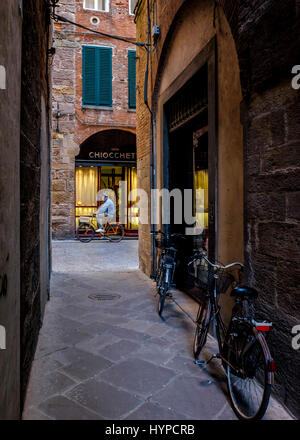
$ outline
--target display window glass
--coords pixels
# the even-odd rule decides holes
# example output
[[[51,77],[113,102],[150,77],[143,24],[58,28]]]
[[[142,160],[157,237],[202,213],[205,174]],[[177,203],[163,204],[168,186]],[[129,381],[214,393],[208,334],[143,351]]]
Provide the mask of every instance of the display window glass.
[[[137,192],[137,171],[135,166],[86,166],[80,165],[76,167],[76,227],[79,226],[79,216],[91,216],[97,210],[101,203],[100,201],[97,201],[97,195],[100,190],[113,190],[115,194],[116,212],[116,221],[122,220],[120,209],[119,190],[120,182],[125,182],[127,199],[126,210],[124,214],[125,222],[124,224],[125,228],[133,230],[138,229],[138,208],[135,207]],[[130,192],[132,197],[129,198]]]

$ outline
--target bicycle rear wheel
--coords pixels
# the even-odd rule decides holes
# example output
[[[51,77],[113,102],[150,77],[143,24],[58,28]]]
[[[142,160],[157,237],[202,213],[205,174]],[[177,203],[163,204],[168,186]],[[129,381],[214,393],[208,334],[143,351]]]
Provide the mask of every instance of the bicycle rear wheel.
[[[248,420],[260,420],[264,415],[268,406],[271,390],[271,386],[269,378],[269,374],[274,374],[269,372],[269,362],[271,358],[267,344],[262,334],[258,335],[251,327],[248,331],[243,330],[239,332],[236,338],[232,336],[228,346],[228,354],[227,359],[230,365],[227,365],[227,381],[230,399],[234,411],[239,419]]]
[[[197,325],[194,340],[193,351],[195,359],[198,359],[200,353],[206,342],[209,327],[211,311],[211,305],[210,300],[208,297],[203,304],[199,308],[197,319]]]
[[[85,242],[85,243],[89,242],[93,239],[95,235],[95,231],[94,227],[86,223],[81,223],[77,229],[76,232],[76,236],[81,242]]]
[[[106,230],[105,232],[105,236],[107,237],[109,241],[114,242],[120,242],[124,237],[125,232],[123,226],[119,224],[110,224]]]

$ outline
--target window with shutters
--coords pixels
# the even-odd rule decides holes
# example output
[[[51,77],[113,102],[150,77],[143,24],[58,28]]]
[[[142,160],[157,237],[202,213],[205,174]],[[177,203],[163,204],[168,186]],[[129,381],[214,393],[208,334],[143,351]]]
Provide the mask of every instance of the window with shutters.
[[[137,2],[137,0],[129,0],[129,12],[132,16],[134,14],[134,10]]]
[[[82,50],[83,66],[82,76],[83,84],[83,94],[82,101],[83,105],[112,107],[112,49],[107,47],[87,46],[83,46]]]
[[[130,50],[129,52],[128,50],[128,105],[130,109],[135,109],[136,107],[136,51],[134,51]]]
[[[101,11],[108,12],[109,10],[109,0],[84,0],[84,9],[96,10]]]

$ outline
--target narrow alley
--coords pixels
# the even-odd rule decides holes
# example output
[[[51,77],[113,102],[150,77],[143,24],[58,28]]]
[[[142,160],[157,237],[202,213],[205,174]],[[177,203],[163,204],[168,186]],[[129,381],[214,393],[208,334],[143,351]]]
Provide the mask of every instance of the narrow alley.
[[[234,420],[235,416],[226,397],[227,389],[226,380],[218,361],[214,361],[207,369],[201,369],[193,363],[192,348],[194,329],[193,325],[174,304],[169,304],[166,308],[164,321],[159,317],[155,309],[155,292],[154,283],[136,268],[137,241],[124,241],[121,245],[112,245],[108,242],[85,244],[74,242],[53,242],[54,271],[51,286],[51,298],[46,307],[45,318],[32,368],[23,418],[27,420],[61,419],[66,420],[84,419],[137,420]],[[273,399],[266,414],[265,419],[290,419],[289,415]],[[197,310],[196,303],[179,291],[176,298],[195,317]],[[211,336],[203,355],[207,358],[213,352],[214,342]],[[99,271],[97,266],[102,266],[105,270]],[[77,262],[82,261],[83,271]],[[74,266],[69,263],[75,258]],[[124,270],[124,260],[128,266]]]

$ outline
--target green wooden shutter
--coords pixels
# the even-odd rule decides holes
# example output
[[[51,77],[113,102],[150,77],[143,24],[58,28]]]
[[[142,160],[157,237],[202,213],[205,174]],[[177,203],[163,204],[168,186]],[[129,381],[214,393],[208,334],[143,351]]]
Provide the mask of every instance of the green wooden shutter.
[[[129,108],[136,108],[136,51],[129,51],[128,54],[128,104]]]
[[[99,87],[100,91],[99,96],[99,105],[108,106],[112,106],[112,49],[108,48],[99,48],[99,81],[100,79]]]
[[[112,48],[106,48],[83,46],[82,50],[83,60],[83,105],[107,106],[112,107]]]
[[[97,105],[96,92],[96,48],[92,47],[83,46],[82,50],[83,64],[83,104],[88,105]]]

